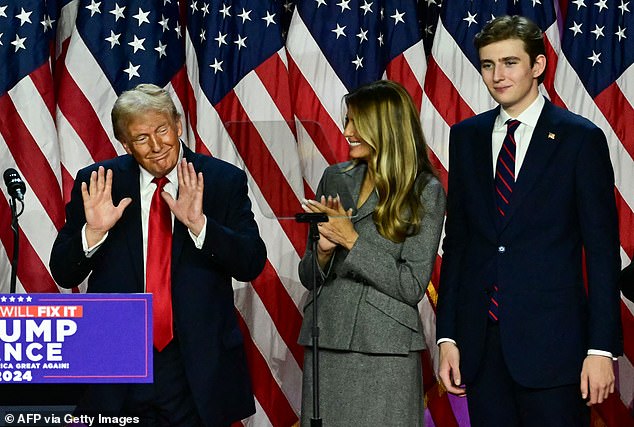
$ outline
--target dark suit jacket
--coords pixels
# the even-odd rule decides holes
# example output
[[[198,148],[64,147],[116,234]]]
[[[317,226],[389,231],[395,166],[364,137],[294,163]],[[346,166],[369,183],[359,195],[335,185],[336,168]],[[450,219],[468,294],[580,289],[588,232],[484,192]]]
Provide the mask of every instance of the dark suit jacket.
[[[461,374],[467,385],[476,375],[483,352],[490,292],[494,282],[499,288],[499,325],[503,352],[512,377],[526,387],[546,387],[578,383],[582,365],[588,349],[609,351],[615,355],[621,354],[618,279],[620,264],[618,227],[614,193],[614,178],[605,137],[602,131],[586,119],[557,107],[546,100],[516,182],[510,209],[504,222],[498,220],[495,208],[491,132],[500,107],[466,120],[452,127],[450,137],[448,208],[437,317],[437,337],[455,339],[461,352]],[[588,293],[584,290],[582,248],[586,257]]]
[[[243,340],[235,314],[231,278],[246,282],[253,279],[262,271],[266,258],[266,250],[253,217],[247,191],[246,175],[243,171],[223,161],[194,153],[184,146],[184,157],[203,173],[205,182],[203,201],[203,210],[207,218],[205,243],[201,249],[196,249],[186,227],[175,218],[172,248],[172,296],[175,328],[190,387],[200,414],[207,425],[225,425],[254,413],[254,403],[243,348]],[[53,246],[50,265],[53,276],[60,286],[68,288],[78,285],[92,272],[88,280],[88,293],[144,293],[142,236],[139,187],[139,167],[133,157],[124,155],[113,159],[79,170],[66,211],[66,221]],[[90,259],[84,256],[81,240],[81,229],[85,222],[80,183],[89,181],[90,173],[101,165],[113,171],[112,197],[115,204],[125,197],[131,197],[133,201],[110,232],[104,243]],[[115,411],[123,404],[123,393],[118,393],[108,405]]]

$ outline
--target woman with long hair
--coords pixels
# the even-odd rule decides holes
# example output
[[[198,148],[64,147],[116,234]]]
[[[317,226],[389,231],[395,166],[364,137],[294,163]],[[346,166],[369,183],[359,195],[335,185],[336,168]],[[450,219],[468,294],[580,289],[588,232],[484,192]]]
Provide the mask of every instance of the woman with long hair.
[[[307,289],[313,288],[313,267],[317,261],[319,271],[317,281],[319,302],[320,414],[326,426],[383,425],[412,427],[423,425],[424,412],[420,353],[425,347],[424,334],[417,307],[425,294],[436,256],[445,212],[445,193],[428,158],[426,144],[417,111],[408,92],[396,82],[382,80],[362,86],[345,96],[346,112],[344,135],[348,141],[350,161],[327,167],[317,189],[316,200],[304,200],[304,211],[327,213],[330,221],[319,224],[319,238],[316,253],[309,246],[299,265],[300,280]],[[302,410],[302,425],[308,426],[312,413],[312,362],[311,338],[313,293],[306,304],[299,343],[305,346]]]

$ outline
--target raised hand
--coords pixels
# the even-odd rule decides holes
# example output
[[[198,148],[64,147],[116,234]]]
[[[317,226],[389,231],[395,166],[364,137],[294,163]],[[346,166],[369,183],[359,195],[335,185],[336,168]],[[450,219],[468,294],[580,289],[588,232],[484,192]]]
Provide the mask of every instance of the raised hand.
[[[318,225],[320,236],[322,236],[327,240],[336,245],[340,245],[350,250],[358,238],[358,235],[351,221],[352,209],[345,210],[342,205],[339,197],[327,196],[329,197],[322,196],[319,202],[314,200],[306,200],[303,206],[306,212],[322,212],[329,216],[329,221]],[[320,237],[320,244],[322,239]]]
[[[106,172],[101,165],[97,171],[92,172],[90,178],[90,183],[82,182],[81,187],[82,196],[86,221],[86,237],[89,248],[100,241],[103,237],[116,223],[121,217],[126,207],[132,202],[131,198],[123,198],[118,205],[114,206],[112,199],[112,185],[113,173],[110,169]]]
[[[205,223],[205,218],[202,210],[202,206],[204,183],[202,172],[196,173],[192,163],[187,163],[186,158],[177,164],[178,186],[178,195],[176,200],[168,193],[164,191],[161,195],[177,219],[190,229],[194,235],[198,236],[202,230]]]

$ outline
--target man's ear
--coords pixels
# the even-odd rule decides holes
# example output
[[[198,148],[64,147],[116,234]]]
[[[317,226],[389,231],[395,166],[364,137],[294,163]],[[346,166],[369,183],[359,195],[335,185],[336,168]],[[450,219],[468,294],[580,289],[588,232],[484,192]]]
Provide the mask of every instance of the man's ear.
[[[546,64],[546,59],[545,55],[541,54],[535,58],[535,60],[532,69],[533,74],[533,78],[537,78],[545,72]]]

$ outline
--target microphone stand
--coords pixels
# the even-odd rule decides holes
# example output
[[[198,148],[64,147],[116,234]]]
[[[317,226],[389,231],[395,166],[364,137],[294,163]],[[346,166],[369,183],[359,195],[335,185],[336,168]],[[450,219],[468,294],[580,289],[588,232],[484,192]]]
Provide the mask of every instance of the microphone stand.
[[[19,201],[17,198],[12,196],[9,202],[11,210],[12,218],[11,224],[11,228],[13,232],[14,241],[13,248],[13,255],[11,265],[11,272],[10,293],[12,294],[16,292],[16,281],[18,264],[19,252],[19,233],[18,218],[22,213],[24,209],[24,204],[20,201],[21,206],[21,210],[17,213],[17,201]]]
[[[319,411],[319,338],[318,315],[318,298],[317,286],[318,262],[317,247],[319,238],[318,223],[323,222],[328,222],[328,216],[323,213],[300,213],[295,215],[296,223],[309,223],[309,241],[313,256],[313,286],[311,291],[313,308],[311,338],[312,350],[312,381],[313,387],[312,391],[313,399],[313,415],[310,420],[311,427],[322,427],[322,422]]]

